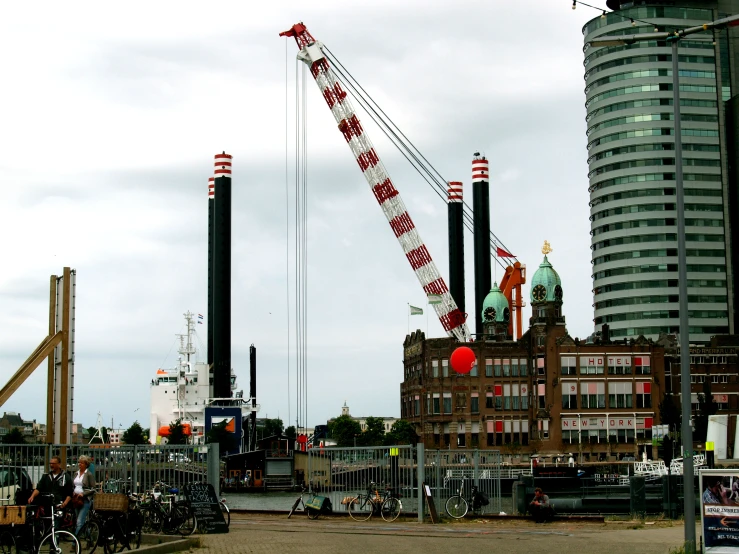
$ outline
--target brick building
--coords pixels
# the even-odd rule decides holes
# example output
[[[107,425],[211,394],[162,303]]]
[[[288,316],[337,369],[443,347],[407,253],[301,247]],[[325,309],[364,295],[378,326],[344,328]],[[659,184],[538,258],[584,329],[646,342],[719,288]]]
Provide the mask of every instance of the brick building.
[[[607,336],[589,341],[574,339],[567,334],[563,305],[563,288],[559,277],[545,256],[531,283],[532,315],[527,333],[514,342],[508,335],[509,312],[506,298],[495,284],[483,306],[483,335],[468,345],[475,353],[478,363],[468,375],[460,375],[451,370],[449,358],[459,344],[450,338],[427,339],[420,330],[407,336],[404,345],[404,380],[401,384],[401,417],[414,424],[427,448],[496,448],[508,453],[541,454],[578,453],[582,461],[641,455],[643,450],[652,459],[652,428],[659,420],[658,406],[665,392],[665,347],[640,337],[636,340],[613,342]]]

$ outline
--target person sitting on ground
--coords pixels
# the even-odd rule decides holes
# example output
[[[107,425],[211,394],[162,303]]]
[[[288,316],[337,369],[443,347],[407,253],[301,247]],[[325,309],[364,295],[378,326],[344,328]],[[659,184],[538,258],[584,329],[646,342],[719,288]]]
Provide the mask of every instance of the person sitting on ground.
[[[71,501],[73,489],[73,484],[71,479],[61,467],[61,460],[59,456],[54,456],[49,460],[50,472],[43,475],[28,500],[28,504],[32,504],[37,496],[42,493],[53,494],[53,502],[55,506],[61,504],[64,509]]]
[[[535,522],[540,523],[553,520],[554,515],[554,511],[550,503],[548,495],[544,494],[541,488],[536,488],[534,498],[529,505],[529,510]]]

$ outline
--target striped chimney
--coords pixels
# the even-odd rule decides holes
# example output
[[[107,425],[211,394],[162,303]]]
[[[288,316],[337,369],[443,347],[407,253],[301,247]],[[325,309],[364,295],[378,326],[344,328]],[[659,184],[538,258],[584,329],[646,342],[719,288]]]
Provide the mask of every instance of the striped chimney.
[[[208,199],[213,200],[215,196],[215,186],[214,177],[210,177],[208,180]]]
[[[232,162],[233,156],[223,152],[220,154],[216,154],[215,157],[214,178],[222,177],[231,177],[231,172]]]
[[[480,339],[483,333],[482,308],[485,298],[491,289],[491,276],[490,215],[489,170],[487,157],[477,152],[473,154],[472,167],[473,207],[474,272],[475,276],[475,313],[476,333]]]
[[[454,181],[449,181],[448,184],[448,202],[463,203],[463,186],[462,182]]]
[[[464,268],[464,224],[463,183],[451,180],[448,184],[448,220],[449,252],[449,292],[461,312],[466,315],[465,309]]]

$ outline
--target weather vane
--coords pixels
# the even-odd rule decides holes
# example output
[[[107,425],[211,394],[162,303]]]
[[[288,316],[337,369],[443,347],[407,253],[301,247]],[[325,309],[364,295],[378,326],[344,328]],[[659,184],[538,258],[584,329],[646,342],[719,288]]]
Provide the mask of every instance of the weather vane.
[[[552,249],[548,241],[546,239],[542,248],[542,252],[545,256],[546,255],[552,252]]]

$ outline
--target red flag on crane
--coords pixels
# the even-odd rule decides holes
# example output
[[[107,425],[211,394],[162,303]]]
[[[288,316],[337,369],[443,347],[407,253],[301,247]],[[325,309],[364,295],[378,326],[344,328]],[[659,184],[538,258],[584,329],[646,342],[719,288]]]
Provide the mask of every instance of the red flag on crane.
[[[496,254],[498,257],[509,258],[513,258],[516,256],[499,247],[496,247]]]

